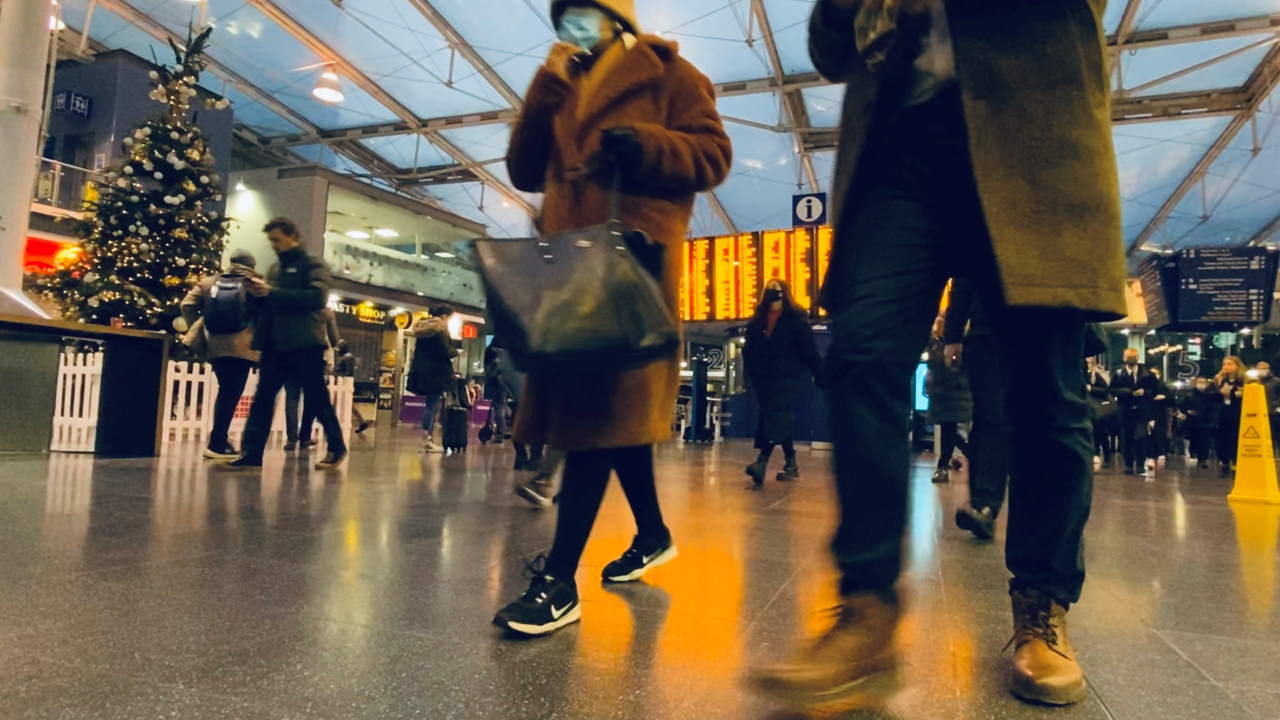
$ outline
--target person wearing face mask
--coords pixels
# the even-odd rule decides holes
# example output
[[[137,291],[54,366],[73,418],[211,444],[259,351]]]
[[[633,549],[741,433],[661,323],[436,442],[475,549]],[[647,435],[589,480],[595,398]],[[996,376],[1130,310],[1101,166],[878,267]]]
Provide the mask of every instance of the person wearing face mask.
[[[731,145],[717,111],[713,84],[680,55],[676,44],[653,35],[640,34],[633,0],[552,0],[549,13],[559,38],[532,82],[512,133],[506,162],[513,184],[522,191],[544,193],[539,222],[540,232],[551,233],[590,227],[609,221],[616,188],[619,221],[666,248],[661,267],[651,267],[671,308],[678,304],[682,246],[697,194],[723,182],[731,167]],[[543,560],[531,563],[532,580],[527,591],[496,614],[494,624],[512,633],[542,636],[579,620],[583,613],[574,576],[612,474],[616,472],[637,526],[636,538],[620,558],[604,567],[604,582],[631,582],[676,556],[676,547],[659,507],[654,474],[654,444],[671,439],[681,360],[677,351],[639,367],[622,370],[585,368],[571,375],[531,372],[514,423],[514,440],[566,452],[553,546]]]
[[[1139,354],[1137,349],[1129,348],[1124,351],[1124,364],[1112,373],[1111,390],[1120,409],[1120,444],[1125,467],[1125,474],[1132,475],[1144,472],[1148,453],[1149,422],[1151,413],[1150,402],[1154,395],[1155,379],[1147,367],[1138,362]]]
[[[1185,404],[1186,424],[1191,456],[1195,458],[1199,468],[1207,470],[1214,443],[1214,435],[1220,413],[1221,401],[1208,378],[1198,377],[1193,380],[1193,389]]]
[[[1280,410],[1280,379],[1273,374],[1270,363],[1263,361],[1256,364],[1255,373],[1258,382],[1263,385],[1266,392],[1267,404],[1273,443],[1273,452],[1280,447]]]
[[[796,307],[787,283],[773,278],[767,284],[753,318],[748,326],[743,350],[745,370],[758,403],[759,413],[755,442],[760,456],[745,470],[757,488],[764,484],[768,463],[775,447],[782,445],[785,458],[784,468],[777,478],[781,482],[798,480],[799,471],[794,444],[795,407],[804,382],[811,377],[816,380],[821,377],[821,361],[810,325],[802,310]]]
[[[1229,477],[1236,462],[1240,427],[1242,415],[1243,391],[1246,380],[1243,362],[1237,356],[1228,356],[1223,361],[1219,372],[1214,379],[1214,385],[1218,398],[1219,414],[1215,437],[1215,448],[1219,462],[1219,473],[1222,478]]]

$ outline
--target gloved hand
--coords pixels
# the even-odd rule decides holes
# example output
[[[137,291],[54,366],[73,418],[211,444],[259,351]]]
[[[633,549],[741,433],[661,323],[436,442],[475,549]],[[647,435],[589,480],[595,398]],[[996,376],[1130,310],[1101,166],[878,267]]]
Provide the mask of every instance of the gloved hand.
[[[642,163],[643,149],[635,129],[630,127],[616,127],[607,129],[602,132],[599,152],[594,159],[595,170],[603,177],[611,179],[615,173],[620,173],[624,179],[635,173]]]

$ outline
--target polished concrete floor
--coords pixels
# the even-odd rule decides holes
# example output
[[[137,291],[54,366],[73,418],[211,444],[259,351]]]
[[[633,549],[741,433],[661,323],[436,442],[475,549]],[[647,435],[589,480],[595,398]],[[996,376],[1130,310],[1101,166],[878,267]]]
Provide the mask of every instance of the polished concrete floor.
[[[488,624],[493,610],[523,590],[522,560],[549,545],[555,514],[532,509],[512,494],[511,450],[484,447],[454,458],[419,454],[411,431],[359,439],[348,468],[327,475],[280,454],[270,456],[263,477],[211,474],[192,448],[155,460],[99,460],[78,456],[0,458],[0,718],[144,719],[149,718],[543,718],[730,719],[799,717],[745,692],[740,679],[749,664],[782,655],[798,636],[820,629],[833,595],[825,544],[834,520],[827,454],[804,452],[802,482],[749,491],[740,472],[751,450],[739,442],[711,448],[667,446],[660,453],[660,493],[682,554],[643,584],[607,590],[594,580],[602,566],[627,547],[633,529],[620,491],[612,488],[578,577],[585,608],[582,623],[541,641],[511,641]],[[963,480],[935,488],[924,461],[915,470],[908,588],[911,609],[902,631],[909,684],[882,712],[846,715],[858,718],[1116,718],[1127,720],[1280,718],[1279,508],[1227,506],[1225,481],[1171,467],[1152,480],[1101,473],[1088,538],[1090,577],[1083,602],[1071,613],[1072,631],[1093,689],[1086,703],[1061,711],[1026,706],[1008,696],[1004,676],[1009,625],[1001,545],[976,543],[950,523],[951,510],[967,495]]]

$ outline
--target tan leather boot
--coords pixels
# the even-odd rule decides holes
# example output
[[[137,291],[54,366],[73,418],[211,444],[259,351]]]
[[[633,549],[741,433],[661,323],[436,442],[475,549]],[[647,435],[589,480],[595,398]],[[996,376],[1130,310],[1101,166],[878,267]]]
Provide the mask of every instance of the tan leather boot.
[[[839,608],[836,623],[827,633],[805,644],[786,661],[754,670],[749,677],[750,684],[759,691],[789,704],[807,706],[840,703],[842,708],[874,706],[890,695],[898,686],[898,654],[894,636],[901,613],[900,604],[891,594],[863,593],[846,597]]]
[[[1012,595],[1014,634],[1009,643],[1015,648],[1013,662],[1012,691],[1014,695],[1024,700],[1055,705],[1064,705],[1079,702],[1085,698],[1087,691],[1084,675],[1067,636],[1066,618],[1067,610],[1047,595],[1032,591],[1015,591]]]

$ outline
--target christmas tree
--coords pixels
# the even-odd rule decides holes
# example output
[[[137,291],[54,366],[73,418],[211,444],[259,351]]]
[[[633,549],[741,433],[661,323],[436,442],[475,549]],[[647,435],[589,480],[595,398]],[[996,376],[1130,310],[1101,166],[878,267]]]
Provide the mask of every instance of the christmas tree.
[[[123,140],[122,160],[108,172],[95,200],[86,202],[85,217],[76,227],[82,251],[75,261],[35,280],[36,289],[58,304],[66,318],[88,323],[109,324],[117,317],[126,327],[173,330],[181,299],[201,278],[219,271],[228,221],[216,211],[224,192],[206,139],[190,116],[190,103],[197,96],[196,84],[206,64],[205,50],[212,27],[188,38],[185,50],[170,42],[176,64],[171,68],[159,67],[149,74],[155,84],[148,97],[167,106],[167,111],[144,124]],[[227,100],[209,98],[206,106],[224,110]]]

